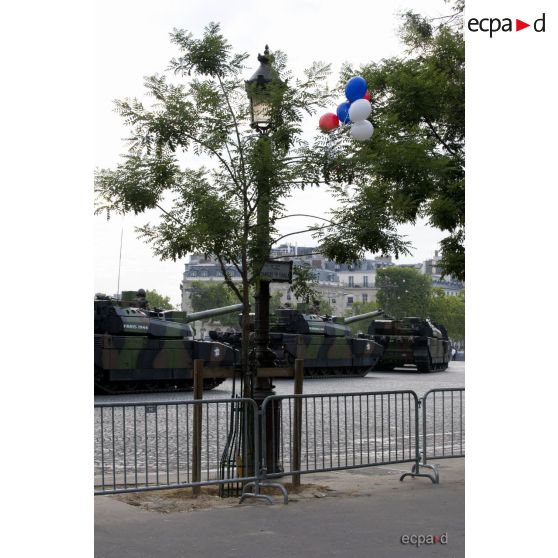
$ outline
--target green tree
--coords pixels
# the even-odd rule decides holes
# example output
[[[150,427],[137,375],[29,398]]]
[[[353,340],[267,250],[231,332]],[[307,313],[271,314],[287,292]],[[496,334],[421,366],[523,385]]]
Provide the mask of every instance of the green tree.
[[[138,98],[116,101],[116,108],[130,129],[129,149],[115,169],[97,169],[95,179],[98,212],[139,214],[151,208],[160,210],[160,223],[139,228],[138,232],[160,258],[176,260],[194,252],[199,252],[218,260],[225,281],[244,306],[242,359],[244,374],[248,366],[250,289],[258,281],[262,265],[273,244],[288,236],[308,231],[337,231],[339,223],[319,216],[320,224],[279,237],[276,226],[277,220],[289,218],[283,203],[295,189],[323,185],[323,171],[330,155],[324,138],[320,137],[314,147],[304,140],[301,127],[304,114],[314,115],[320,107],[332,106],[333,96],[326,83],[329,72],[329,64],[315,62],[299,80],[289,74],[285,53],[276,51],[268,56],[275,79],[267,88],[272,126],[265,136],[258,136],[250,127],[250,110],[245,88],[247,54],[235,54],[215,23],[207,25],[201,40],[184,30],[174,30],[170,37],[180,52],[169,64],[176,79],[168,75],[152,75],[145,79],[146,92],[155,102],[149,109]],[[388,252],[397,239],[380,225],[362,247],[362,234],[347,251],[335,250],[338,261],[352,261],[365,250]],[[269,234],[262,235],[257,213],[269,214]],[[242,279],[234,283],[228,271],[234,267]],[[197,157],[210,158],[211,166],[201,166]],[[381,221],[384,210],[380,207],[375,215]],[[329,250],[325,243],[319,251]],[[261,242],[267,235],[269,244]]]
[[[433,288],[428,315],[432,321],[442,324],[447,329],[449,337],[455,342],[464,347],[465,337],[465,296],[463,291],[457,296],[447,296],[442,288]]]
[[[281,296],[281,292],[278,291],[271,295],[270,302],[270,315],[274,315],[277,309],[281,308],[282,307]]]
[[[430,277],[421,273],[416,269],[408,267],[390,267],[377,270],[376,279],[376,285],[379,289],[377,295],[377,303],[386,313],[395,318],[401,318],[407,316],[427,317],[430,306],[430,297],[432,288]]]
[[[366,78],[372,96],[373,110],[371,117],[375,130],[372,142],[351,142],[343,134],[329,165],[332,181],[344,177],[352,180],[354,188],[348,191],[340,188],[337,193],[341,209],[333,213],[333,219],[343,226],[334,236],[330,235],[325,243],[332,254],[342,253],[357,246],[377,242],[380,230],[389,231],[391,246],[405,254],[409,247],[396,233],[397,225],[416,222],[418,218],[426,218],[432,226],[449,233],[441,242],[442,254],[441,265],[445,273],[464,281],[465,275],[465,198],[464,194],[465,128],[464,112],[465,102],[465,54],[462,27],[463,2],[457,1],[450,16],[430,20],[412,12],[404,13],[400,37],[407,49],[406,55],[369,63],[358,69],[346,67],[342,73],[342,82],[355,73]]]
[[[317,300],[319,304],[320,314],[320,315],[324,315],[333,316],[334,312],[334,309],[331,303],[321,295],[319,294]]]
[[[289,292],[294,296],[296,301],[311,304],[314,300],[318,300],[320,297],[317,289],[318,285],[318,279],[313,268],[309,265],[295,265],[293,268],[293,281],[289,288]]]
[[[170,310],[174,308],[170,301],[170,297],[161,295],[154,289],[152,290],[146,290],[146,298],[151,309],[157,308],[163,310]]]

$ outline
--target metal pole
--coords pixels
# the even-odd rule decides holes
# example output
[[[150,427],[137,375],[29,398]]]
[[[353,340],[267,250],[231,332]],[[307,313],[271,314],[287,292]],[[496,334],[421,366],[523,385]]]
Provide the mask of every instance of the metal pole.
[[[193,413],[193,428],[192,451],[192,482],[201,482],[201,463],[202,423],[202,404],[194,404]],[[199,359],[194,359],[194,400],[203,400],[203,360]],[[197,497],[200,493],[200,486],[193,486],[193,495]]]
[[[300,470],[301,462],[301,441],[302,419],[302,399],[298,398],[294,398],[294,415],[293,438],[293,447],[292,466],[293,470],[298,471]],[[303,392],[303,379],[304,375],[303,364],[303,359],[295,359],[294,376],[294,395],[301,395]],[[292,481],[293,487],[300,487],[300,473],[292,474]]]

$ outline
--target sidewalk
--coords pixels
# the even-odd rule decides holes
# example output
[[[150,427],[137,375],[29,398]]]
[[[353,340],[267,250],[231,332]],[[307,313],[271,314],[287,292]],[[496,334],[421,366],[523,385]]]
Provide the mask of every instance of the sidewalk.
[[[464,557],[464,459],[439,460],[440,484],[436,485],[423,478],[399,480],[400,473],[410,471],[410,464],[301,476],[302,485],[313,485],[299,494],[289,494],[289,505],[284,506],[278,493],[274,505],[248,500],[239,506],[238,499],[219,499],[209,496],[200,498],[196,505],[202,508],[191,511],[172,511],[178,509],[191,509],[192,500],[173,499],[160,492],[120,496],[99,496],[95,498],[95,557],[106,558],[194,557],[198,558],[223,557],[301,558],[346,557],[362,558],[435,557]],[[402,535],[440,535],[447,532],[447,544],[401,544]]]

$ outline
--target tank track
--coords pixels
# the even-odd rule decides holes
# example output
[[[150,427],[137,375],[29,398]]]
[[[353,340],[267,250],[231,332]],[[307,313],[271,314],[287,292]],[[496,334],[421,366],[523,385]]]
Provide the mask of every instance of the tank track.
[[[307,379],[334,378],[357,378],[366,376],[372,369],[369,367],[345,367],[337,368],[318,367],[314,368],[304,368],[304,378]]]
[[[193,380],[166,381],[156,382],[123,382],[121,383],[107,382],[103,377],[102,371],[95,370],[95,374],[94,391],[95,395],[115,395],[134,394],[153,393],[176,392],[189,392],[193,391]],[[212,390],[226,380],[222,378],[205,378],[203,387],[204,391]]]
[[[448,368],[448,363],[442,363],[425,365],[424,363],[422,364],[413,364],[413,366],[416,366],[417,372],[423,373],[427,373],[443,371]],[[404,367],[406,363],[400,364],[384,364],[380,363],[372,370],[375,372],[388,372],[393,371],[396,367],[400,368]]]

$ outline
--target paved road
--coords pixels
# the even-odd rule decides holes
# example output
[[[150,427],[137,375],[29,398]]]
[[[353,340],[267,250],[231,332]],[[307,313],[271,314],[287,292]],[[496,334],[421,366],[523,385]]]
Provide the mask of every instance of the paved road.
[[[295,555],[310,558],[336,557],[371,558],[464,557],[464,460],[440,461],[441,483],[433,486],[427,479],[410,479],[400,482],[396,470],[381,467],[350,472],[334,473],[303,477],[303,482],[318,482],[331,488],[324,497],[317,498],[313,496],[295,501],[295,495],[287,507],[279,503],[272,506],[251,501],[225,508],[163,514],[134,507],[108,496],[96,497],[95,502],[95,556],[99,558],[198,558],[254,556],[269,558],[290,558]],[[419,547],[400,543],[403,535],[439,536],[447,532],[447,544],[425,544]]]
[[[305,379],[304,393],[325,393],[348,392],[377,391],[410,389],[416,392],[419,398],[428,390],[435,388],[458,387],[465,387],[465,361],[452,361],[446,371],[426,374],[418,373],[414,367],[398,368],[391,372],[371,372],[366,377],[358,378]],[[95,403],[128,403],[148,401],[188,401],[193,399],[192,393],[169,393],[105,396],[95,396]],[[215,389],[204,393],[204,399],[229,398],[232,390],[232,380],[227,380]],[[276,379],[275,384],[275,390],[277,394],[293,394],[293,379]]]

